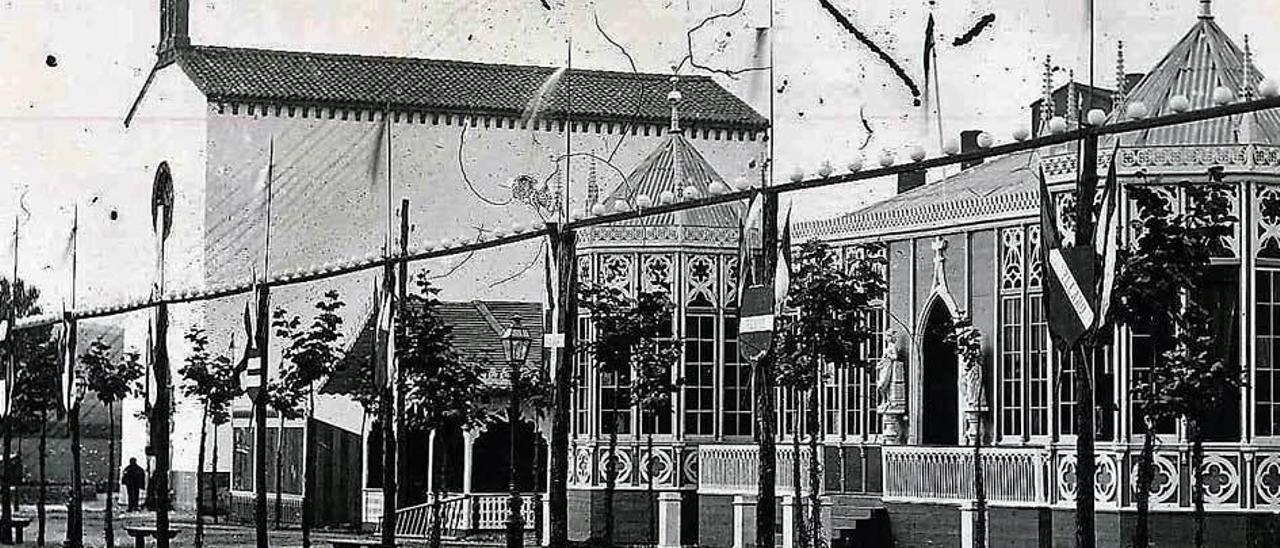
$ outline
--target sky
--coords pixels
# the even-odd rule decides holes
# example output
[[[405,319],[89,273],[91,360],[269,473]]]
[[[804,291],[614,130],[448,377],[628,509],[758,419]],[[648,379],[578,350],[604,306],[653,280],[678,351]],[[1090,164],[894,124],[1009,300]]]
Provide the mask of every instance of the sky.
[[[7,275],[13,261],[10,227],[16,217],[22,224],[20,276],[40,280],[47,308],[66,297],[70,266],[61,259],[74,203],[80,207],[82,227],[80,270],[82,303],[144,295],[149,282],[150,232],[146,206],[151,176],[144,151],[132,149],[121,122],[154,61],[158,1],[103,2],[99,0],[4,0],[0,10],[0,191],[0,269]],[[193,43],[457,59],[560,66],[571,49],[575,67],[629,71],[629,60],[603,37],[596,22],[631,55],[640,71],[664,73],[689,52],[685,33],[711,14],[734,12],[742,0],[548,0],[551,10],[537,0],[190,0]],[[1084,0],[826,0],[919,84],[925,20],[932,11],[938,28],[938,82],[944,132],[984,128],[1001,140],[1028,121],[1027,106],[1039,94],[1043,56],[1050,53],[1058,66],[1076,66],[1079,81],[1087,80]],[[922,141],[936,154],[939,136],[921,131],[938,123],[922,117],[906,87],[880,58],[839,24],[819,0],[778,0],[773,23],[773,85],[764,70],[715,79],[768,116],[772,96],[778,181],[799,170],[812,175],[825,160],[842,169],[865,141],[868,155]],[[1094,76],[1098,85],[1112,86],[1117,38],[1125,40],[1128,72],[1144,72],[1195,22],[1199,0],[1128,0],[1096,3]],[[754,28],[769,25],[768,0],[746,0],[740,13],[710,22],[694,34],[692,51],[698,64],[727,69],[769,65],[768,49]],[[1213,7],[1219,23],[1238,43],[1248,32],[1262,73],[1280,63],[1280,36],[1267,32],[1280,15],[1276,0],[1219,0]],[[826,218],[850,211],[886,196],[892,181],[806,192],[793,198],[797,219]],[[989,13],[996,19],[968,45],[954,46],[953,41]],[[859,113],[874,130],[868,140]]]

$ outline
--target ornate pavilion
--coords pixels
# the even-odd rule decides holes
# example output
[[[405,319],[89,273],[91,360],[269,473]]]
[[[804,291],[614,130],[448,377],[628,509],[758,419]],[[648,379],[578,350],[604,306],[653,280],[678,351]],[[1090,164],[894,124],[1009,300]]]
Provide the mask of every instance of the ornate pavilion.
[[[850,214],[800,226],[801,239],[820,238],[842,247],[883,245],[889,254],[888,339],[905,383],[905,413],[900,422],[886,415],[882,426],[904,429],[905,437],[885,436],[867,447],[866,474],[877,479],[863,486],[883,511],[894,546],[967,545],[972,517],[971,480],[957,480],[973,467],[968,423],[980,419],[985,427],[990,542],[1003,546],[1071,546],[1076,488],[1072,384],[1077,364],[1059,358],[1048,337],[1042,301],[1037,170],[1042,167],[1048,177],[1062,232],[1070,239],[1072,227],[1062,213],[1072,206],[1078,153],[1075,144],[1001,157]],[[1280,112],[1263,112],[1120,135],[1117,169],[1123,185],[1152,185],[1180,212],[1190,207],[1184,185],[1209,181],[1209,169],[1219,167],[1232,191],[1238,230],[1213,260],[1212,282],[1205,288],[1221,305],[1212,322],[1220,336],[1222,357],[1240,366],[1246,377],[1237,402],[1223,407],[1207,430],[1203,475],[1211,546],[1272,546],[1280,544],[1280,377],[1280,319],[1280,219],[1264,213],[1280,199]],[[1097,472],[1093,480],[1097,501],[1099,546],[1124,546],[1133,530],[1135,466],[1143,435],[1142,403],[1128,389],[1148,371],[1155,357],[1144,334],[1118,328],[1097,362]],[[1245,38],[1243,49],[1218,26],[1206,1],[1192,27],[1136,85],[1128,86],[1122,60],[1117,60],[1117,86],[1108,122],[1121,121],[1130,105],[1140,102],[1156,115],[1170,113],[1170,99],[1185,96],[1192,109],[1211,106],[1215,88],[1225,87],[1244,99],[1255,96],[1261,79]],[[1191,541],[1189,450],[1185,425],[1168,420],[1157,425],[1156,477],[1152,489],[1152,541],[1157,545],[1188,545]],[[958,377],[956,357],[934,328],[962,315],[968,315],[985,336],[984,397],[976,397]],[[1081,119],[1079,93],[1056,107],[1047,71],[1041,129],[1055,112],[1071,121]],[[827,470],[827,480],[845,476],[844,449],[852,443],[828,423],[827,463],[841,462],[839,471]],[[1100,143],[1099,174],[1107,169],[1113,141]],[[1122,213],[1125,223],[1136,215],[1132,203]],[[828,483],[827,492],[843,491]]]

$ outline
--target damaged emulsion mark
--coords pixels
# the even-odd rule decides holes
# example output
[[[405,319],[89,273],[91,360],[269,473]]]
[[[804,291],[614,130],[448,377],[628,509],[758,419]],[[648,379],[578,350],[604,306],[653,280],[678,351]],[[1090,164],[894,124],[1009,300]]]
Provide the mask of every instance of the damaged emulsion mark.
[[[859,107],[859,115],[860,121],[865,131],[864,139],[862,143],[858,148],[859,152],[865,149],[872,139],[874,135],[874,130],[870,124],[865,114],[865,102]]]
[[[834,17],[836,21],[872,52],[890,67],[911,92],[913,97],[913,103],[916,107],[921,105],[921,92],[917,85],[899,64],[865,34],[858,29],[847,17],[828,0],[818,0],[819,4]]]
[[[997,19],[994,13],[988,13],[979,19],[972,28],[966,32],[961,36],[953,40],[953,46],[963,46],[968,44],[978,36]]]

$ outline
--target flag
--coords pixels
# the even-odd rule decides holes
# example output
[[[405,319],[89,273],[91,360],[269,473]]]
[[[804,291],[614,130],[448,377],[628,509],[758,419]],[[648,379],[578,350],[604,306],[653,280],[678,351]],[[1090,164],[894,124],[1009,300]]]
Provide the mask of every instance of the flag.
[[[1118,203],[1121,203],[1120,187],[1117,174],[1116,158],[1118,150],[1119,140],[1117,140],[1112,152],[1104,186],[1104,192],[1094,236],[1093,248],[1098,257],[1101,268],[1098,291],[1099,299],[1097,322],[1098,328],[1106,322],[1110,306],[1115,280],[1118,257],[1119,237],[1121,227]]]
[[[545,288],[548,304],[547,309],[553,319],[556,316],[558,301],[558,265],[562,257],[555,256],[555,247],[549,239],[546,244],[544,259],[544,272]],[[559,231],[555,231],[553,237],[559,237]]]
[[[784,306],[789,291],[791,280],[791,264],[792,260],[791,239],[791,209],[789,201],[785,219],[780,227],[774,281],[774,302],[775,314],[780,314]]]
[[[763,211],[763,197],[759,192],[752,196],[746,216],[740,223],[739,252],[739,265],[738,302],[742,303],[742,294],[748,287],[764,283],[761,260],[763,253],[763,229],[762,225]]]
[[[930,13],[926,24],[923,53],[923,97],[921,103],[923,115],[922,119],[924,131],[921,139],[928,137],[930,114],[932,106],[930,101],[932,84],[933,62],[936,47],[935,34],[935,21],[932,13]]]
[[[550,73],[527,103],[522,115],[522,123],[529,124],[535,122],[548,108],[561,81],[568,70],[568,66],[561,66]]]
[[[62,357],[59,395],[60,395],[63,410],[70,411],[74,404],[76,379],[75,370],[74,343],[76,335],[75,325],[70,315],[64,308],[63,316],[60,348]]]
[[[393,299],[390,280],[384,280],[383,287],[378,292],[382,294],[376,297],[378,304],[376,309],[376,344],[374,369],[375,373],[375,384],[380,387],[390,387],[395,376],[394,349],[394,320]]]
[[[146,346],[147,351],[144,390],[144,411],[146,411],[146,416],[150,416],[149,412],[155,401],[155,391],[153,387],[157,386],[154,377],[154,357],[153,326],[149,324],[147,333]]]
[[[386,178],[386,174],[389,170],[390,132],[390,112],[389,105],[384,112],[383,119],[375,136],[375,141],[369,169],[370,185],[376,185]]]
[[[1096,288],[1090,283],[1081,282],[1093,280],[1094,262],[1096,258],[1089,245],[1064,248],[1057,229],[1051,196],[1041,169],[1040,177],[1042,260],[1046,274],[1044,282],[1045,288],[1044,308],[1049,330],[1052,336],[1066,348],[1072,347],[1095,323],[1094,301]]]

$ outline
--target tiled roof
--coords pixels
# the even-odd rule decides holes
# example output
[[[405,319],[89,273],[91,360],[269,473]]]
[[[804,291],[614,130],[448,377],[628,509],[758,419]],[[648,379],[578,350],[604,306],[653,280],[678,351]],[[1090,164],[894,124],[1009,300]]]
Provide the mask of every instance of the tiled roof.
[[[1126,96],[1126,104],[1141,100],[1154,116],[1170,114],[1169,99],[1180,94],[1188,98],[1192,111],[1213,106],[1213,90],[1222,85],[1238,95],[1244,87],[1244,53],[1211,17],[1202,17],[1147,75]],[[1255,144],[1280,144],[1280,111],[1267,110],[1240,116],[1219,118],[1186,124],[1149,129],[1124,136],[1125,143],[1141,145],[1230,144],[1237,142],[1236,133],[1238,123],[1251,124],[1252,135],[1248,140]],[[1264,77],[1255,66],[1250,72],[1251,87],[1255,90]],[[1113,122],[1125,112],[1126,106],[1112,111]],[[1131,143],[1130,135],[1136,136]]]
[[[602,202],[608,207],[616,200],[622,200],[633,204],[637,196],[646,195],[656,203],[662,192],[669,191],[679,198],[687,186],[694,186],[700,195],[707,196],[712,182],[726,183],[723,179],[681,132],[669,132],[660,144]],[[739,203],[726,203],[685,211],[668,213],[615,223],[613,225],[673,226],[688,226],[722,228],[737,228]]]
[[[816,236],[842,236],[865,235],[882,231],[888,228],[901,229],[921,228],[941,222],[954,222],[978,217],[1020,213],[1031,214],[1037,206],[1037,191],[1038,179],[1032,153],[1022,152],[999,157],[940,181],[924,185],[851,213],[831,219],[796,223],[797,242]]]
[[[293,102],[399,106],[469,112],[521,114],[539,87],[556,70],[551,67],[491,64],[432,59],[286,51],[194,45],[179,52],[176,59],[200,90],[211,98]],[[661,123],[668,115],[669,75],[585,70],[568,70],[547,103],[543,116],[553,119],[565,114],[584,119],[641,119]],[[692,124],[750,129],[765,129],[768,120],[706,76],[688,76],[681,79],[683,117]]]
[[[525,366],[540,367],[542,363],[541,342],[543,331],[543,316],[542,305],[538,303],[503,301],[472,301],[468,302],[441,302],[439,312],[445,324],[450,327],[453,346],[463,359],[472,362],[482,362],[505,371],[506,363],[500,339],[502,330],[511,323],[514,316],[519,314],[533,341]],[[339,364],[337,370],[321,390],[322,394],[347,394],[354,382],[354,372],[359,370],[358,364],[372,359],[376,326],[376,319],[371,312],[365,319],[363,326]],[[420,302],[412,300],[410,306],[420,306]]]

